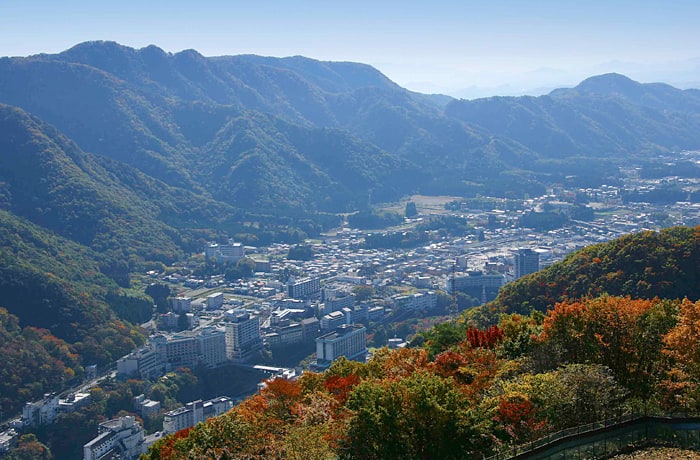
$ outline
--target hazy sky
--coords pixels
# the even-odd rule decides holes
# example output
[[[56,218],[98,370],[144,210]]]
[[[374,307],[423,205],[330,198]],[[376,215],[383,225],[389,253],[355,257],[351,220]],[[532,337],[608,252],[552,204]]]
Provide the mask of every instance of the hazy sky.
[[[207,56],[251,53],[272,56],[302,55],[323,60],[343,60],[369,63],[403,86],[422,91],[435,90],[454,93],[470,86],[528,88],[575,82],[596,72],[619,71],[642,81],[653,79],[700,81],[700,50],[696,49],[700,41],[700,1],[696,0],[590,0],[390,1],[343,0],[262,1],[166,0],[0,0],[0,57],[59,52],[86,40],[112,40],[138,49],[152,43],[170,52],[193,48]]]

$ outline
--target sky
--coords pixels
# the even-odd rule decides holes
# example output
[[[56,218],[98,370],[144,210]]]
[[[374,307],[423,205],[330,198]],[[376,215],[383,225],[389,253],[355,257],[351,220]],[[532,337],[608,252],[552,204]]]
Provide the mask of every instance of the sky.
[[[206,56],[253,54],[279,57],[297,55],[323,60],[363,62],[374,66],[400,85],[420,92],[439,92],[460,96],[473,92],[510,93],[539,92],[559,86],[570,86],[591,75],[615,71],[640,81],[666,81],[680,87],[700,87],[700,26],[700,1],[696,0],[497,0],[483,1],[305,0],[301,1],[175,0],[0,0],[0,56],[21,56],[62,51],[87,40],[111,40],[137,49],[152,44],[172,53],[191,48]]]

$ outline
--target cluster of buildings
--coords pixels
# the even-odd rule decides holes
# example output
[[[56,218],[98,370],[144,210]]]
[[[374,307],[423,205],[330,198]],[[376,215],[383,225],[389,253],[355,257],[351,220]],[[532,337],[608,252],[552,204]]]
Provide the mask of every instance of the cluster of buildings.
[[[163,423],[163,434],[172,434],[183,429],[194,426],[210,418],[223,414],[233,408],[233,400],[225,395],[205,401],[199,400],[187,403],[184,407],[170,411],[165,413]]]
[[[66,398],[62,399],[55,393],[45,394],[42,400],[31,402],[27,402],[22,410],[21,423],[22,427],[36,427],[53,423],[58,415],[72,412],[88,404],[93,400],[89,393],[84,393],[78,392],[69,394]]]
[[[202,327],[192,331],[185,331],[174,334],[157,334],[150,337],[147,345],[117,360],[117,375],[123,378],[138,377],[150,379],[156,378],[177,367],[186,367],[192,369],[199,367],[214,368],[230,363],[242,363],[248,360],[263,347],[258,317],[252,317],[246,312],[242,310],[231,314],[230,320],[220,325]]]
[[[148,448],[164,435],[171,434],[186,428],[194,426],[201,422],[229,411],[233,406],[233,400],[225,395],[206,401],[199,400],[187,403],[184,407],[164,413],[163,430],[147,437],[142,426],[134,416],[126,416],[117,418],[100,423],[97,436],[83,446],[83,460],[101,460],[107,458],[115,458],[128,460],[137,458],[142,454],[146,452]],[[135,403],[142,408],[142,415],[147,416],[145,409],[152,410],[158,403],[146,399],[141,395],[135,398]]]

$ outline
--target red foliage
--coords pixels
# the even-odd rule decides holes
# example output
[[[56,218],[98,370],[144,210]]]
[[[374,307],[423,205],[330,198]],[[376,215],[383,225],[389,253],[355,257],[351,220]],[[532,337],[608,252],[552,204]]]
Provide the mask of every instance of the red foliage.
[[[537,438],[546,427],[546,421],[536,421],[536,409],[530,400],[519,397],[511,397],[500,401],[498,406],[497,413],[495,420],[503,424],[509,436],[518,442],[522,442]]]
[[[492,348],[503,339],[504,335],[503,331],[498,326],[494,325],[485,330],[483,330],[473,327],[469,327],[466,332],[466,339],[473,348]]]
[[[351,374],[346,377],[336,376],[332,376],[324,381],[324,387],[328,392],[334,396],[340,405],[344,404],[355,386],[360,383],[360,378],[353,374]]]

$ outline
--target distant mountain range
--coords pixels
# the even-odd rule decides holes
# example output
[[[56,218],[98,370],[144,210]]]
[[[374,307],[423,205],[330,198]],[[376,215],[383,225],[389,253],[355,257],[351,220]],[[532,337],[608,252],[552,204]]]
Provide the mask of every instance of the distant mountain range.
[[[192,50],[169,54],[154,46],[137,50],[111,42],[87,42],[59,54],[0,59],[0,102],[19,107],[55,127],[84,151],[110,157],[168,185],[244,211],[297,216],[325,212],[351,211],[414,192],[465,194],[521,194],[525,189],[580,172],[594,174],[584,180],[606,180],[599,161],[625,162],[651,153],[700,147],[700,90],[682,91],[663,84],[639,84],[615,73],[591,78],[572,89],[558,90],[541,97],[501,97],[468,101],[418,94],[402,89],[369,65],[341,62],[322,62],[302,57],[268,58],[251,55],[207,58]],[[580,168],[594,160],[596,168]]]

